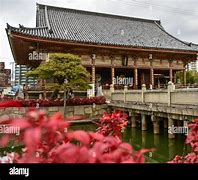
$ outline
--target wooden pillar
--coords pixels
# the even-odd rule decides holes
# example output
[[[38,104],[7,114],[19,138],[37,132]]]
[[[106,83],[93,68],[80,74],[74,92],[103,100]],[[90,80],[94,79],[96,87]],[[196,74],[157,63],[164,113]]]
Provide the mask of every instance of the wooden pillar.
[[[112,84],[115,84],[114,80],[115,76],[115,68],[113,67],[111,67],[111,74],[112,80]]]
[[[173,64],[171,63],[174,61],[170,60],[169,61],[169,81],[173,82],[173,73],[172,68]]]
[[[91,55],[92,65],[92,83],[95,84],[95,79],[96,81],[95,76],[95,63],[96,55],[94,54]]]
[[[151,84],[153,88],[154,85],[154,69],[152,68],[150,68],[150,86]]]
[[[184,69],[183,72],[183,84],[186,85],[186,69]]]
[[[147,129],[146,115],[145,114],[141,114],[141,127],[142,131],[148,130]]]
[[[174,81],[174,84],[177,83],[176,72],[175,70],[173,77],[174,77],[173,83]]]
[[[135,57],[134,60],[134,89],[137,89],[138,87],[138,76],[137,63],[137,57]]]
[[[138,70],[136,66],[134,69],[134,81],[135,85],[134,88],[137,89],[138,89]]]
[[[93,65],[92,68],[92,83],[95,84],[95,65]]]
[[[150,84],[152,87],[153,89],[154,85],[154,74],[153,63],[153,59],[152,54],[149,54],[150,68]]]
[[[173,67],[169,68],[169,79],[172,83],[173,81],[173,73],[172,68]]]

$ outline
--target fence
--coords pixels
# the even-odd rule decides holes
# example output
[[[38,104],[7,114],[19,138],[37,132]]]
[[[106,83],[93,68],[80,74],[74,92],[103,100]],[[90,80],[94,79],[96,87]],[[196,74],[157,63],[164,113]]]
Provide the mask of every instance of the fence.
[[[171,82],[168,83],[168,88],[164,90],[146,90],[146,86],[143,84],[141,90],[128,90],[126,86],[123,91],[119,91],[119,92],[114,91],[113,86],[111,86],[111,101],[116,101],[133,102],[146,103],[163,104],[168,106],[177,105],[187,105],[198,106],[198,88],[188,89],[175,89],[175,85]]]

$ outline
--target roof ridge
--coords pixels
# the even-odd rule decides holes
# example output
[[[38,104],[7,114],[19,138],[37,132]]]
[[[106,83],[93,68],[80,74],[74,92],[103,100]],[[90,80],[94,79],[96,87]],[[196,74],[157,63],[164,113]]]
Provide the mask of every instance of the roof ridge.
[[[7,29],[11,29],[15,28],[16,29],[44,29],[49,28],[47,26],[39,27],[26,27],[20,24],[19,23],[19,27],[15,27],[10,25],[7,23]]]
[[[103,13],[91,11],[85,10],[75,9],[62,7],[56,6],[48,5],[37,3],[35,4],[38,6],[43,6],[45,9],[45,5],[46,6],[50,8],[60,9],[73,11],[77,11],[79,12],[93,14],[103,16],[115,17],[119,18],[130,19],[138,21],[152,22],[150,23],[158,22],[156,23],[161,24],[161,21],[156,19],[151,19],[141,18],[129,16],[125,16],[116,14]]]
[[[37,27],[26,27],[22,25],[20,25],[22,26],[18,28],[27,29],[44,29],[49,28],[47,26]]]
[[[155,23],[160,29],[173,38],[178,41],[184,44],[189,47],[190,47],[189,43],[183,41],[169,33],[165,30],[163,26],[155,22]]]

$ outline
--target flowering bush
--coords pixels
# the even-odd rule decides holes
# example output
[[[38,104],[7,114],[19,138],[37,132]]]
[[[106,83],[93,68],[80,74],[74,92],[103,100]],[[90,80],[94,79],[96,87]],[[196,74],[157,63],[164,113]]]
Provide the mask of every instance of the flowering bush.
[[[192,152],[184,156],[182,156],[176,155],[174,159],[169,163],[198,163],[198,117],[196,120],[195,118],[195,123],[189,124],[189,127],[191,130],[186,139],[185,143],[190,145],[192,149]]]
[[[46,99],[26,99],[28,100],[21,99],[13,101],[12,99],[5,99],[6,101],[5,100],[6,105],[8,103],[6,102],[10,100],[10,104],[7,107],[14,107],[19,107],[18,104],[23,107],[36,107],[37,103],[38,103],[40,107],[58,106],[63,106],[64,104],[64,103],[63,99],[50,100]],[[66,104],[69,105],[92,105],[94,103],[99,105],[101,104],[105,104],[106,102],[106,98],[103,96],[101,96],[99,97],[83,98],[79,97],[75,97],[67,100]],[[1,102],[0,106],[2,107],[6,107],[4,104],[3,104],[4,102],[1,98]]]
[[[97,131],[105,136],[110,136],[108,135],[116,136],[120,138],[122,137],[122,132],[127,125],[128,121],[127,122],[128,115],[126,113],[122,112],[114,112],[111,114],[106,112],[100,120],[99,124],[98,122],[99,128],[98,127]]]
[[[117,137],[109,136],[105,137],[105,136],[99,133],[81,131],[81,130],[67,132],[67,128],[68,128],[70,124],[64,120],[62,115],[58,112],[49,118],[48,119],[44,111],[40,111],[32,109],[21,119],[7,119],[1,120],[1,124],[4,124],[15,127],[20,127],[20,136],[14,136],[11,134],[4,134],[0,139],[0,146],[6,147],[11,139],[17,144],[23,144],[22,154],[16,153],[10,157],[12,157],[11,161],[15,163],[144,163],[144,158],[143,153],[150,151],[143,149],[137,152],[134,150],[130,144],[123,142]],[[111,118],[116,119],[124,118],[126,116],[115,112]],[[103,117],[103,120],[108,119],[110,115],[106,115],[106,118]],[[0,162],[4,162],[1,159]]]

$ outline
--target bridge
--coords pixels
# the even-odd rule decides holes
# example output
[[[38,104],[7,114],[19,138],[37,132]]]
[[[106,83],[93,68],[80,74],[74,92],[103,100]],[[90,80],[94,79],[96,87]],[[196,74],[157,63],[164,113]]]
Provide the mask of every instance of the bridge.
[[[171,134],[168,127],[182,127],[187,128],[189,122],[193,122],[198,116],[198,88],[186,89],[175,89],[175,85],[169,81],[167,89],[159,90],[147,90],[145,85],[143,84],[141,90],[128,90],[126,85],[123,91],[115,91],[112,84],[111,89],[111,99],[108,105],[110,109],[115,110],[122,110],[128,112],[130,117],[130,122],[132,127],[136,127],[138,122],[140,122],[142,131],[147,130],[147,123],[150,121],[153,125],[153,130],[154,134],[160,134],[160,125],[167,129],[168,133],[168,138],[175,138],[175,134]]]

